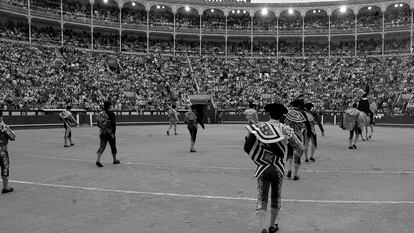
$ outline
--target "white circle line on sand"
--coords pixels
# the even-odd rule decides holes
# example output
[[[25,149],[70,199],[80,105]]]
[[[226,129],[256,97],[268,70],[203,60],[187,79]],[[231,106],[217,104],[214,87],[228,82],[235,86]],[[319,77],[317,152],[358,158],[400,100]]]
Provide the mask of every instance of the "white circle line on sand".
[[[176,165],[160,164],[154,163],[132,162],[123,162],[120,164],[131,165],[145,166],[164,167],[176,167],[198,169],[224,170],[252,171],[256,170],[253,168],[247,168],[227,167],[207,166],[181,165]],[[409,170],[403,171],[364,171],[340,170],[337,171],[333,170],[310,170],[304,169],[300,172],[307,173],[338,173],[361,174],[404,174],[408,175],[410,174],[414,174],[414,171]],[[63,158],[52,156],[23,155],[26,157],[38,158],[43,159],[52,159],[66,161],[89,162],[95,163],[95,160],[77,159],[67,158]]]
[[[155,196],[174,197],[183,198],[208,199],[232,200],[241,201],[257,201],[257,198],[245,197],[237,197],[217,196],[207,195],[185,194],[170,193],[158,192],[153,192],[137,191],[117,189],[113,189],[99,188],[78,186],[68,185],[63,185],[43,183],[27,181],[10,180],[11,183],[31,185],[47,187],[60,188],[73,189],[89,191],[106,192],[118,193],[129,194],[136,194],[140,195]],[[373,201],[351,200],[312,200],[290,199],[282,199],[283,202],[304,203],[309,203],[332,204],[375,204],[379,205],[384,204],[414,204],[414,201]]]
[[[149,166],[168,167],[175,167],[190,168],[205,169],[228,170],[243,170],[250,171],[255,169],[253,168],[244,168],[228,167],[206,166],[183,165],[175,165],[161,164],[153,163],[133,162],[122,162],[122,164],[129,165]],[[308,170],[304,169],[300,172],[309,173],[344,173],[367,174],[414,174],[414,171],[367,171],[337,170],[339,171],[331,170]],[[51,159],[67,161],[90,162],[95,162],[95,160],[77,159],[66,158],[62,158],[51,156],[44,156],[28,155],[24,155],[28,157],[47,159]]]

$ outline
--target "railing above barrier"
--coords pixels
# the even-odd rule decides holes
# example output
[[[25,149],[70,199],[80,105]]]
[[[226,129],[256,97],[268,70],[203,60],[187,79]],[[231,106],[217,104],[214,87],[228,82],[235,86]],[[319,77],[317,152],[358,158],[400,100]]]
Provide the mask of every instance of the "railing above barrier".
[[[65,109],[38,109],[36,110],[2,110],[4,116],[42,116],[52,114],[57,114]],[[167,115],[167,110],[163,111],[164,110],[137,110],[111,110],[117,115]],[[217,110],[217,114],[221,112],[224,114],[233,115],[243,115],[245,110],[245,109],[236,110],[228,109],[221,109]],[[102,110],[92,110],[76,109],[72,109],[71,112],[75,114],[79,114],[94,115],[100,112]],[[321,115],[327,115],[329,116],[340,115],[344,113],[344,111],[319,111],[318,113]],[[412,114],[394,114],[376,113],[377,117],[384,117],[407,116],[412,116]],[[180,114],[182,114],[188,111],[188,109],[180,109],[176,111]],[[260,115],[265,115],[265,111],[261,110],[257,112]]]
[[[46,109],[44,110],[9,110],[3,111],[4,119],[7,124],[13,127],[53,127],[62,126],[62,122],[58,115],[63,109]],[[124,111],[114,110],[118,124],[123,125],[158,124],[169,124],[169,118],[166,111],[152,110],[154,111],[140,111],[134,110]],[[246,123],[246,121],[244,110],[218,110],[215,117],[205,123]],[[414,116],[407,115],[389,116],[382,114],[376,114],[374,121],[379,125],[410,125],[414,126]],[[73,109],[72,112],[74,116],[81,125],[86,125],[93,126],[96,122],[96,116],[100,111],[88,111],[81,109]],[[339,125],[342,120],[343,111],[326,111],[321,113],[320,111],[321,121],[325,124]],[[265,121],[269,119],[264,111],[259,111],[259,121]],[[181,124],[184,119],[184,113],[189,110],[181,109],[178,111]]]

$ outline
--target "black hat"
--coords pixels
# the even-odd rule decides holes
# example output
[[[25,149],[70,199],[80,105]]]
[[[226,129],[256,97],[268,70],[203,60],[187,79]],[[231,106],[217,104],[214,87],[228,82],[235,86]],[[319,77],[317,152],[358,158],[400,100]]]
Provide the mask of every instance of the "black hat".
[[[104,104],[104,110],[108,110],[109,108],[112,104],[110,101],[105,101]]]
[[[275,103],[271,103],[273,104],[267,104],[264,109],[265,109],[265,111],[269,113],[271,117],[271,118],[276,119],[280,119],[284,114],[288,113],[288,111],[286,107],[281,104]]]
[[[301,107],[304,103],[303,104],[303,100],[300,99],[296,99],[289,104],[293,107]]]
[[[313,104],[309,102],[310,103],[307,103],[304,105],[306,109],[310,110],[311,109],[314,107],[314,104]]]

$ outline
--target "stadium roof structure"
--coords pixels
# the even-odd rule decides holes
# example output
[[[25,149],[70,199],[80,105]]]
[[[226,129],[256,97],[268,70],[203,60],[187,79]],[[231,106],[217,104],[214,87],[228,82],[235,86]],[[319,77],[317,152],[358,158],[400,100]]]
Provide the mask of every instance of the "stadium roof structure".
[[[160,4],[164,3],[179,4],[204,5],[213,6],[264,6],[262,5],[271,6],[311,6],[309,5],[316,6],[344,5],[348,6],[362,4],[366,5],[369,4],[376,5],[402,3],[406,3],[414,8],[414,0],[401,0],[397,1],[393,0],[253,0],[249,3],[245,2],[230,2],[214,0],[153,0],[114,0],[121,4],[129,2],[138,2],[144,5],[154,3]],[[91,0],[96,1],[98,0]]]
[[[304,3],[321,2],[329,2],[344,1],[342,0],[252,0],[249,2],[254,3],[260,3],[258,4],[265,3]]]
[[[247,10],[250,14],[261,10],[266,7],[270,11],[272,11],[278,15],[282,12],[288,10],[289,8],[293,8],[298,11],[303,15],[310,10],[317,9],[323,9],[330,15],[333,11],[343,7],[350,9],[354,12],[358,12],[362,9],[368,6],[375,6],[380,8],[384,13],[388,7],[397,3],[403,3],[409,5],[411,9],[414,9],[414,0],[401,0],[397,1],[393,0],[256,0],[259,1],[267,1],[264,3],[231,2],[215,0],[114,0],[121,6],[126,3],[131,2],[135,2],[141,4],[148,10],[157,5],[164,5],[172,9],[174,13],[178,8],[189,7],[196,9],[199,13],[201,13],[208,9],[219,9],[223,11],[226,16],[231,10],[238,9]],[[92,1],[100,1],[98,0],[89,0]]]

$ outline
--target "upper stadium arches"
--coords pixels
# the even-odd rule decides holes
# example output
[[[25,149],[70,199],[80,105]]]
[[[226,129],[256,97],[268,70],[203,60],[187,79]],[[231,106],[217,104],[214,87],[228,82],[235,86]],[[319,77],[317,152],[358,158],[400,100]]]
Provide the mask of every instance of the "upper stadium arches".
[[[250,16],[254,16],[258,11],[262,11],[265,7],[269,11],[273,12],[278,17],[280,17],[281,13],[287,10],[292,9],[299,11],[301,16],[305,16],[307,12],[312,11],[315,9],[326,11],[327,15],[331,16],[333,12],[345,7],[351,10],[356,14],[360,13],[360,11],[369,6],[380,8],[381,12],[385,13],[396,4],[402,4],[405,6],[409,6],[410,9],[414,9],[414,0],[406,0],[394,1],[386,0],[344,1],[320,2],[300,3],[296,3],[292,0],[292,3],[276,3],[254,4],[247,4],[241,5],[237,3],[218,3],[202,2],[199,0],[169,0],[157,1],[135,0],[113,0],[117,2],[119,7],[122,8],[124,4],[134,2],[141,5],[148,11],[153,7],[159,5],[163,5],[171,8],[174,15],[181,8],[189,7],[196,11],[200,16],[207,10],[212,9],[221,10],[227,17],[232,10],[244,10],[248,12]],[[103,0],[90,0],[91,4]]]

